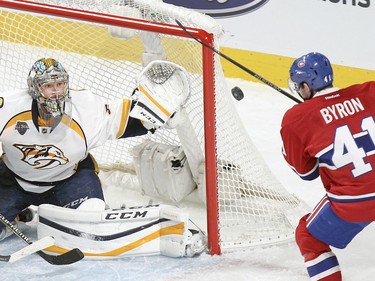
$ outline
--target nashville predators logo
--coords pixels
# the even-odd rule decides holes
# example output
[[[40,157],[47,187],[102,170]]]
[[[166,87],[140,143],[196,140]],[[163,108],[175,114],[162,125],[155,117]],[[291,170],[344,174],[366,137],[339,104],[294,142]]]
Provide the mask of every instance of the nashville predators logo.
[[[28,164],[38,169],[45,170],[54,168],[60,165],[66,164],[69,160],[64,154],[61,150],[53,145],[30,145],[14,144],[14,146],[20,150],[23,154],[22,160]]]

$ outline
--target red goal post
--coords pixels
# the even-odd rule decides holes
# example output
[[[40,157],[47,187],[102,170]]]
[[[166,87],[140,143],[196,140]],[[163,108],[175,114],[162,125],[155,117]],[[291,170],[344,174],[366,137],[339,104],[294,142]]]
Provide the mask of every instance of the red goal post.
[[[194,138],[199,146],[196,150],[202,150],[204,159],[204,179],[205,199],[203,205],[207,211],[205,227],[207,229],[208,247],[211,254],[220,254],[222,250],[277,243],[292,239],[294,230],[295,216],[303,204],[300,200],[286,191],[277,181],[264,163],[249,139],[231,103],[231,97],[226,85],[219,58],[209,49],[192,40],[189,35],[176,24],[174,20],[178,20],[185,26],[187,31],[206,44],[217,49],[217,34],[208,30],[215,24],[214,20],[196,12],[171,5],[158,0],[134,0],[130,1],[100,0],[78,0],[60,1],[56,0],[22,1],[0,0],[0,16],[3,23],[0,27],[2,48],[0,52],[0,65],[2,69],[7,68],[7,80],[0,87],[0,91],[25,86],[27,72],[34,61],[47,54],[61,61],[70,75],[72,85],[95,89],[97,94],[110,98],[120,98],[115,92],[129,95],[134,87],[134,77],[142,68],[143,55],[158,49],[163,57],[185,67],[192,76],[192,97],[187,105],[187,109],[194,131]],[[110,142],[103,150],[99,150],[95,156],[100,164],[122,161],[129,163],[129,150],[145,139],[136,137],[136,140]],[[176,133],[165,130],[158,130],[156,134],[150,137],[160,142],[176,145],[181,143]],[[137,16],[119,16],[107,9],[112,4],[118,9],[119,3],[131,3],[131,10],[139,9]],[[137,30],[133,38],[125,31],[125,39],[112,36],[113,27]]]

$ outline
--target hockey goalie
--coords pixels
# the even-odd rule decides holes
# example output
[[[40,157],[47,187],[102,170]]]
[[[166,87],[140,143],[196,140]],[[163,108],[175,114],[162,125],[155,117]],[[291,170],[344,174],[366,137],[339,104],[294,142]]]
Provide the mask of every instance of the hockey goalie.
[[[171,257],[191,257],[202,253],[205,249],[205,240],[203,235],[199,230],[188,229],[189,217],[187,211],[171,205],[156,205],[124,207],[117,209],[109,209],[103,200],[97,199],[88,199],[76,209],[69,209],[47,204],[40,205],[38,209],[38,239],[49,235],[55,238],[55,245],[45,250],[49,252],[59,254],[66,252],[73,248],[79,248],[87,258],[114,258],[126,256],[155,255],[163,255]],[[141,72],[138,78],[138,86],[132,96],[135,104],[130,113],[131,117],[141,120],[148,129],[170,129],[178,126],[178,117],[190,95],[190,84],[188,75],[184,69],[170,62],[160,61],[154,61]],[[142,183],[143,193],[177,202],[190,193],[196,186],[194,182],[187,161],[177,173],[170,174],[163,172],[170,159],[165,156],[168,150],[169,155],[175,158],[186,159],[181,148],[166,147],[164,152],[161,144],[146,141],[140,146],[136,148],[134,157],[137,172]],[[155,183],[156,178],[160,178],[160,183]]]
[[[66,205],[59,205],[48,202],[39,202],[37,229],[39,240],[49,235],[54,238],[56,244],[44,250],[57,255],[78,247],[86,257],[93,257],[97,258],[148,255],[160,254],[172,257],[194,256],[203,252],[205,248],[204,236],[197,230],[188,229],[189,217],[185,210],[173,206],[156,204],[145,206],[122,207],[118,209],[110,209],[100,196],[88,196]],[[150,131],[175,128],[179,121],[178,117],[190,95],[190,85],[189,76],[185,69],[169,61],[155,60],[146,66],[137,79],[137,86],[131,97],[132,101],[129,116],[135,120],[139,120],[146,129]],[[150,156],[146,151],[150,148],[149,144],[139,149],[137,167],[145,194],[154,195],[176,202],[196,188],[187,162],[172,173],[164,173],[163,165],[168,165],[170,161],[169,157],[164,157],[165,153],[172,157],[180,157],[185,158],[182,149],[173,150],[168,147],[164,153],[160,155],[160,148],[157,143],[159,153]],[[158,177],[162,180],[155,185],[149,176]],[[51,69],[57,73],[55,80],[60,77],[59,69],[55,70],[54,64]],[[6,229],[2,232],[6,235],[11,231]],[[82,189],[86,187],[81,186],[74,188]],[[47,75],[50,68],[46,68]],[[146,158],[154,161],[145,161]]]

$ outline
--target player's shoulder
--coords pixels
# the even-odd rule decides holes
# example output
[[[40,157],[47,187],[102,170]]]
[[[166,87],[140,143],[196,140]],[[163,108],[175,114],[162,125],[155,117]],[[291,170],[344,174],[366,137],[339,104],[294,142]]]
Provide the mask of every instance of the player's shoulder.
[[[343,92],[358,92],[367,91],[371,92],[375,94],[375,81],[369,81],[359,84],[355,84],[347,87],[341,90]]]
[[[72,96],[78,96],[76,97],[84,96],[93,95],[90,90],[86,89],[69,89],[69,94]]]
[[[30,102],[32,98],[29,93],[27,89],[15,89],[6,91],[0,93],[0,102],[1,108],[4,107],[9,107],[14,109],[16,104],[18,108],[20,106],[24,104],[28,104],[26,105],[30,106]]]
[[[74,103],[74,100],[82,100],[86,101],[93,100],[100,100],[101,98],[100,96],[96,95],[91,91],[87,89],[71,89],[70,88],[69,93],[72,98]]]
[[[297,126],[298,123],[302,126],[309,126],[311,120],[314,120],[316,116],[327,101],[326,101],[324,96],[319,96],[295,105],[286,111],[283,117],[282,122],[283,128],[289,124],[293,124],[293,126]]]
[[[295,105],[284,113],[283,124],[289,123],[300,122],[307,119],[313,119],[313,116],[320,115],[320,110],[325,107],[329,107],[339,103],[343,103],[345,100],[350,99],[359,95],[368,95],[370,99],[375,94],[375,81],[371,81],[360,84],[356,84],[341,89],[337,88],[333,88],[327,89],[317,93],[312,99],[303,102],[303,103]],[[369,94],[370,92],[371,96]]]
[[[360,84],[356,84],[349,87],[375,87],[375,81],[366,81],[368,82],[364,82]]]
[[[284,115],[284,119],[299,119],[301,115],[302,116],[306,114],[307,114],[307,112],[311,110],[312,107],[315,107],[315,101],[312,99],[311,99],[295,105],[290,108],[286,111]]]
[[[87,89],[70,89],[69,93],[72,99],[72,103],[76,105],[77,106],[84,105],[82,106],[87,107],[89,105],[95,106],[98,104],[102,103],[101,98],[100,96],[96,95],[89,90]]]
[[[0,93],[0,96],[6,98],[11,98],[15,97],[20,98],[27,96],[25,97],[31,97],[29,93],[27,88],[19,88],[17,89],[13,89],[4,91]]]

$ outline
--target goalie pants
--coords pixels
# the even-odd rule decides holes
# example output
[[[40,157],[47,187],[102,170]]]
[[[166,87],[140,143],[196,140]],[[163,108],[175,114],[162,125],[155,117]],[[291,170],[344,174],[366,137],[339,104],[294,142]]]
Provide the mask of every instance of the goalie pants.
[[[66,180],[60,181],[52,188],[45,192],[41,193],[26,192],[17,182],[14,174],[7,167],[1,159],[0,162],[0,214],[1,214],[10,221],[13,221],[20,212],[31,205],[39,206],[41,204],[51,204],[63,207],[76,208],[84,201],[90,198],[95,198],[104,199],[103,191],[97,174],[95,168],[94,160],[89,156],[81,162],[75,174]],[[0,233],[4,226],[0,223]]]
[[[336,215],[332,209],[329,199],[325,196],[311,213],[302,217],[296,229],[296,242],[304,259],[307,270],[311,280],[328,281],[341,281],[342,277],[338,261],[335,254],[331,250],[330,246],[342,249],[346,247],[356,235],[364,229],[370,223],[366,222],[357,223],[345,221]]]

